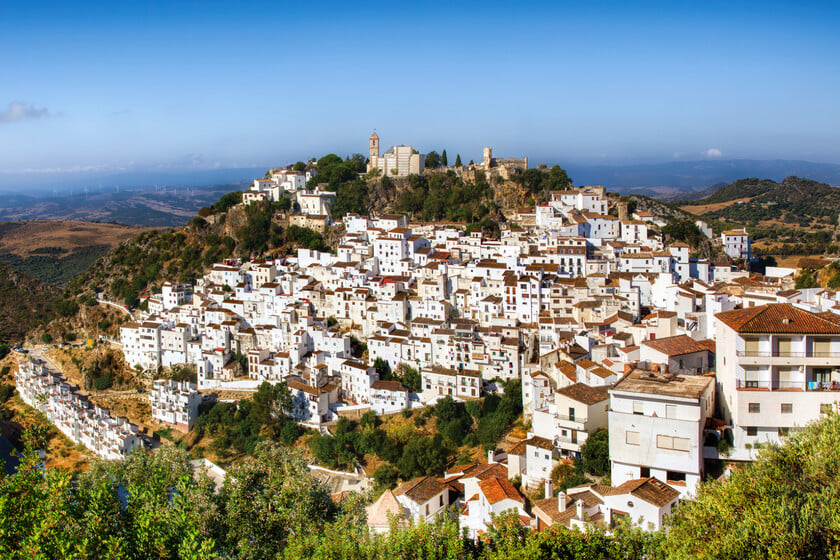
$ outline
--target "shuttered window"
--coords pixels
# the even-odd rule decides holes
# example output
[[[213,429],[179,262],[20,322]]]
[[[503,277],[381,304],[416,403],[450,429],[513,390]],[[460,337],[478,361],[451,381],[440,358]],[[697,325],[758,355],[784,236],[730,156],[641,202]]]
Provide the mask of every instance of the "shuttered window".
[[[777,355],[782,357],[791,356],[793,347],[793,342],[791,338],[776,338]]]
[[[826,357],[831,355],[831,340],[828,338],[819,338],[814,340],[813,347],[813,356],[818,357]]]

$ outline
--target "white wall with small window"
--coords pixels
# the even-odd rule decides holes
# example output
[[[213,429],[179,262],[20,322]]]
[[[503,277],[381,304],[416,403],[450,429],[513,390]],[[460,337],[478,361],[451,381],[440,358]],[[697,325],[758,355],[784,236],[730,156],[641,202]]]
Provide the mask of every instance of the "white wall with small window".
[[[703,474],[703,431],[707,417],[711,415],[714,404],[714,383],[708,378],[708,382],[698,397],[669,395],[667,391],[658,392],[654,382],[648,392],[622,390],[622,383],[618,384],[610,393],[609,432],[612,484],[617,486],[629,480],[650,476],[673,485],[684,497],[692,495]]]

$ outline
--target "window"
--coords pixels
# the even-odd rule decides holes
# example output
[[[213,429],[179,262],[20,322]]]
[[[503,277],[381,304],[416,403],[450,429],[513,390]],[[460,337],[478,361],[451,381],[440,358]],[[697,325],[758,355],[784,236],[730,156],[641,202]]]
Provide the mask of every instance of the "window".
[[[746,435],[752,437],[757,436],[757,427],[746,427]]]
[[[663,435],[657,435],[657,447],[661,449],[665,449],[679,451],[689,451],[690,445],[690,440],[687,438],[682,438]]]
[[[640,470],[640,478],[646,478],[650,477],[650,468],[648,467],[641,467]]]
[[[744,368],[745,372],[745,384],[747,388],[756,388],[759,386],[760,374],[760,370],[757,368]]]
[[[760,403],[748,403],[748,412],[751,413],[759,413],[760,411]]]
[[[784,414],[791,414],[792,412],[792,403],[781,403],[781,413]]]
[[[676,419],[677,417],[677,406],[675,405],[666,405],[666,418],[672,419]]]
[[[789,428],[787,427],[779,427],[778,430],[778,435],[781,437],[785,437],[789,435]]]
[[[644,413],[644,404],[640,401],[633,401],[633,414],[639,415],[643,415]]]
[[[820,413],[823,414],[828,414],[832,412],[833,406],[831,403],[824,403],[820,404]]]
[[[640,445],[640,432],[626,431],[626,444],[631,445]]]

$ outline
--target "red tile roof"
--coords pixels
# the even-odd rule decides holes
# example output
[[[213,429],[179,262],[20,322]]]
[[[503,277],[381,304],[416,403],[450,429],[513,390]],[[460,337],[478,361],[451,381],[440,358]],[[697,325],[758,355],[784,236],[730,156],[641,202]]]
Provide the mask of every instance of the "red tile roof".
[[[480,481],[478,485],[481,491],[491,505],[495,504],[503,500],[508,499],[514,500],[520,502],[524,502],[524,498],[519,492],[506,478],[500,477],[495,477],[486,480]]]
[[[694,353],[709,350],[706,346],[699,343],[687,335],[679,335],[675,336],[645,341],[641,344],[668,356],[674,356]]]
[[[735,310],[718,313],[715,317],[738,333],[773,334],[840,334],[840,320],[835,320],[824,315],[812,313],[801,309],[791,304],[769,304],[762,306]]]

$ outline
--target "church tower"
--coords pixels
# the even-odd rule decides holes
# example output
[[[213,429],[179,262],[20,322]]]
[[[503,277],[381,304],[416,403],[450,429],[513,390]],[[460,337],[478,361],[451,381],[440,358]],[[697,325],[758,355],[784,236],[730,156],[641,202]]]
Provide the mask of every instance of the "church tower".
[[[380,153],[379,138],[375,131],[369,138],[369,152],[370,162],[373,167],[376,167],[377,161],[376,161]]]

